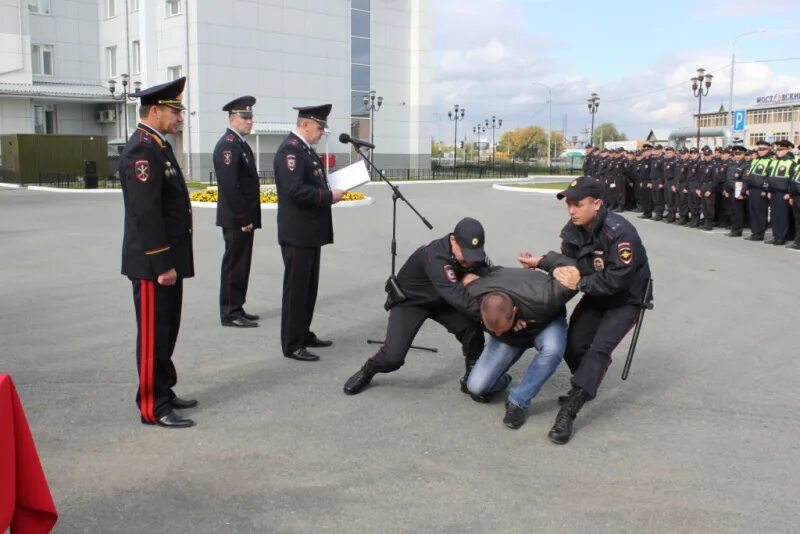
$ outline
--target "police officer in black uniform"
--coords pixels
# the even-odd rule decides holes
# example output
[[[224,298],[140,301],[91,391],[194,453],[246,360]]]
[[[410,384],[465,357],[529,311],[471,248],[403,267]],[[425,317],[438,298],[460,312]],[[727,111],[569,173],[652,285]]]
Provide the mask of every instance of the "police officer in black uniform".
[[[216,223],[222,230],[225,246],[221,267],[219,306],[222,326],[234,327],[256,327],[259,316],[244,311],[252,257],[254,230],[261,227],[260,186],[254,152],[243,137],[251,132],[253,125],[253,109],[256,99],[249,95],[232,100],[221,109],[228,112],[229,126],[215,146],[213,160],[218,186],[218,195]]]
[[[793,180],[796,163],[791,150],[795,147],[789,140],[780,140],[775,143],[775,160],[772,164],[767,182],[770,205],[771,223],[773,238],[765,243],[778,246],[785,245],[793,228],[791,207],[789,203],[789,182]]]
[[[715,217],[715,194],[716,186],[715,177],[717,162],[714,161],[712,149],[708,146],[704,146],[702,150],[702,160],[698,167],[699,190],[697,192],[700,202],[700,206],[703,219],[703,224],[699,228],[705,231],[712,231]]]
[[[180,79],[130,94],[141,99],[140,122],[121,154],[119,170],[125,209],[121,272],[131,280],[137,323],[137,362],[139,385],[136,397],[142,423],[170,428],[192,427],[194,422],[177,414],[172,410],[193,408],[198,401],[178,398],[173,390],[178,378],[172,357],[180,325],[182,303],[183,279],[194,276],[192,238],[192,217],[188,191],[180,166],[165,135],[175,133],[183,120],[182,95],[186,79]]]
[[[302,361],[316,361],[320,357],[308,351],[307,347],[329,347],[333,342],[318,338],[310,329],[318,291],[321,246],[333,243],[333,232],[331,206],[341,200],[345,192],[339,189],[330,189],[322,161],[312,147],[318,143],[324,135],[332,104],[318,106],[298,107],[297,127],[283,140],[273,160],[278,197],[278,212],[277,216],[278,238],[285,268],[284,272],[281,326],[281,343],[284,356]]]
[[[675,223],[678,208],[677,185],[677,177],[679,170],[680,160],[677,159],[675,149],[671,146],[666,146],[663,162],[663,167],[664,187],[663,191],[665,204],[667,211],[666,223]]]
[[[690,159],[689,151],[685,148],[680,148],[680,157],[677,165],[675,177],[675,193],[677,205],[677,218],[674,223],[682,226],[688,224],[689,220],[688,215],[689,211],[688,196],[689,191],[688,186],[689,177],[692,166]]]
[[[729,237],[741,237],[745,220],[745,210],[744,181],[745,175],[748,169],[748,164],[743,157],[747,149],[739,144],[730,148],[734,158],[728,163],[726,170],[726,176],[723,190],[723,194],[729,205],[729,210],[731,221],[730,230],[726,235]]]
[[[646,142],[643,146],[644,156],[637,168],[638,181],[639,185],[641,209],[642,213],[638,218],[645,219],[651,219],[653,210],[653,200],[651,180],[651,169],[654,157],[653,152],[653,146]]]
[[[611,361],[611,353],[637,321],[650,277],[650,271],[646,251],[634,226],[623,217],[608,210],[599,199],[603,191],[595,181],[581,177],[557,195],[559,199],[566,198],[571,221],[561,230],[562,254],[577,260],[577,267],[559,267],[553,270],[553,277],[571,289],[576,289],[584,294],[571,316],[564,359],[572,373],[572,388],[549,433],[550,441],[559,444],[565,444],[571,438],[573,421],[585,402],[595,397],[599,386]],[[540,261],[538,267],[548,271],[552,266]]]
[[[653,206],[653,221],[662,221],[665,207],[664,184],[664,154],[662,145],[658,144],[653,147],[653,154],[650,165],[650,183]]]
[[[761,140],[756,143],[756,157],[751,161],[745,182],[747,197],[748,210],[750,218],[750,227],[753,233],[744,239],[751,241],[763,241],[768,223],[769,202],[768,195],[769,187],[768,180],[773,160],[770,150],[770,145],[766,140]]]
[[[487,274],[490,266],[484,251],[485,234],[482,226],[476,219],[464,218],[456,226],[453,232],[417,249],[402,266],[396,278],[400,292],[388,291],[389,297],[385,306],[390,312],[384,345],[344,384],[344,392],[351,395],[359,393],[369,384],[375,374],[395,371],[403,365],[414,338],[424,322],[430,318],[442,325],[461,342],[467,371],[461,381],[462,392],[469,393],[466,385],[469,373],[481,354],[484,344],[479,303],[460,282],[464,275],[471,273],[481,276]],[[473,396],[475,401],[486,402],[489,398]]]

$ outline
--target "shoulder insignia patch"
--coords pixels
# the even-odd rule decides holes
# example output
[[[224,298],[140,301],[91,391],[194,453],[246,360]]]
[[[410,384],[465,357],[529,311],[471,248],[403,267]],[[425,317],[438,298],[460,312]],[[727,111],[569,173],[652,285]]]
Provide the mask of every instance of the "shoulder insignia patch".
[[[295,170],[296,166],[296,156],[292,154],[288,154],[290,155],[286,155],[286,164],[288,169],[292,172]]]
[[[148,160],[137,160],[134,164],[134,169],[135,175],[138,180],[142,182],[146,182],[150,177],[150,164]]]
[[[445,277],[449,282],[453,283],[457,283],[457,277],[454,270],[453,266],[449,264],[445,264],[443,268],[444,273]]]
[[[229,150],[225,150],[227,151],[223,151],[222,155],[223,157],[223,161],[225,165],[230,165],[232,161],[232,152]]]
[[[623,264],[628,265],[632,262],[633,258],[633,252],[631,244],[628,242],[620,242],[618,245],[618,256],[620,260]]]
[[[228,134],[227,136],[226,134],[225,140],[230,142],[234,141],[234,135],[232,134]]]
[[[139,139],[140,141],[145,143],[149,143],[152,141],[151,134],[145,131],[141,130],[139,132]]]

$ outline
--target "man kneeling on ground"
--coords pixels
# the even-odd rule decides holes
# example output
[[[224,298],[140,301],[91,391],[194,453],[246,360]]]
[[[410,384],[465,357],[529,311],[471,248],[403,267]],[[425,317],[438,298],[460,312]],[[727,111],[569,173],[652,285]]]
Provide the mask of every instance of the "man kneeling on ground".
[[[502,423],[515,430],[524,424],[527,410],[533,398],[557,368],[562,359],[566,344],[567,323],[565,303],[578,292],[569,289],[544,272],[531,269],[497,268],[483,277],[468,275],[462,281],[472,295],[481,300],[481,316],[485,330],[490,334],[479,359],[469,376],[467,386],[471,393],[479,396],[501,391],[509,385],[511,378],[507,373],[508,369],[517,362],[527,349],[535,347],[538,352],[529,365],[519,384],[510,390],[505,404],[506,412]],[[557,266],[574,265],[574,261],[552,251],[547,256],[547,262],[553,270]]]

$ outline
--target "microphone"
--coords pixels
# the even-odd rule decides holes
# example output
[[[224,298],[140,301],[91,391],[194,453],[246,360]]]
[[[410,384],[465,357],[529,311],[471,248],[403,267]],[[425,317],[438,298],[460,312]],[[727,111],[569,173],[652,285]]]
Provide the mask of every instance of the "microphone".
[[[365,140],[356,139],[345,133],[341,133],[339,137],[339,141],[344,144],[350,143],[357,147],[363,147],[371,149],[375,149],[375,145]]]

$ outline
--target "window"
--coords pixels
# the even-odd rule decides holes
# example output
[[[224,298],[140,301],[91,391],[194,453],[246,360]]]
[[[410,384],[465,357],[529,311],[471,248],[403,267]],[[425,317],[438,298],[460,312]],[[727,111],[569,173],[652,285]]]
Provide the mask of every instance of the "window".
[[[370,10],[370,0],[352,0],[352,6],[351,4],[352,9],[358,9],[368,11]]]
[[[351,35],[354,36],[369,38],[370,36],[370,13],[362,11],[351,10]]]
[[[33,44],[31,53],[32,57],[32,72],[34,75],[53,76],[53,57],[54,49],[53,45]]]
[[[51,105],[34,105],[34,132],[40,134],[56,134],[55,106]]]
[[[776,132],[774,135],[774,141],[788,140],[789,138],[789,133],[787,132]]]
[[[182,66],[171,66],[173,67],[168,67],[167,72],[167,76],[169,81],[176,80],[182,76]]]
[[[131,12],[135,12],[139,11],[139,0],[130,0],[130,8]]]
[[[352,91],[351,94],[351,117],[369,117],[369,112],[366,107],[364,103],[364,98],[370,94],[368,92]]]
[[[141,73],[141,49],[139,39],[131,42],[132,65],[133,73],[137,74]]]
[[[362,65],[351,65],[351,89],[354,91],[361,91],[368,92],[370,89],[370,67]]]
[[[364,65],[370,65],[370,39],[355,37],[351,37],[351,62]]]
[[[181,0],[166,0],[166,13],[167,17],[181,14]]]
[[[34,14],[49,15],[51,14],[50,0],[28,0],[28,6],[29,12]]]
[[[116,16],[116,0],[105,0],[106,18],[112,18]]]
[[[113,77],[117,76],[117,46],[111,46],[106,48],[107,73],[109,77]]]
[[[764,133],[753,133],[749,136],[750,142],[749,140],[749,145],[752,146],[756,145],[759,141],[765,141],[766,139],[766,134]]]

